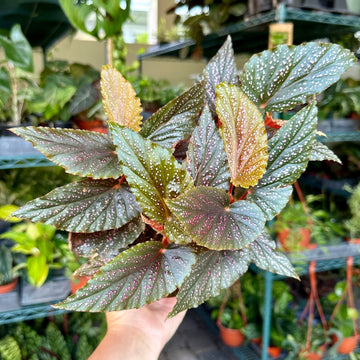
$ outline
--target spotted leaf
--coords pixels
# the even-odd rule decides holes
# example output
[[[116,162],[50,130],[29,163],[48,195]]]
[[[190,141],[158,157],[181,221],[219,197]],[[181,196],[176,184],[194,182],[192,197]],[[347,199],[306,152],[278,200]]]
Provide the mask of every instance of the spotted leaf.
[[[181,286],[177,295],[177,302],[170,316],[174,316],[178,313],[186,309],[196,307],[212,297],[219,295],[222,290],[227,288],[232,285],[235,281],[247,271],[250,259],[248,249],[234,251],[217,251],[209,250],[201,252],[196,257],[196,262],[192,269],[190,274]]]
[[[128,186],[113,179],[101,180],[85,179],[55,189],[44,196],[31,201],[17,210],[14,215],[18,217],[55,226],[56,228],[73,232],[94,232],[120,228],[127,223],[140,214],[141,210]]]
[[[178,141],[188,137],[195,127],[195,120],[198,117],[203,105],[204,95],[204,83],[197,83],[181,95],[171,101],[150,117],[144,124],[141,131],[141,135],[164,147],[169,148],[173,146]]]
[[[288,121],[269,141],[269,157],[267,169],[265,175],[259,182],[258,188],[271,185],[274,188],[289,185],[295,182],[305,170],[307,166],[312,149],[317,123],[317,110],[315,101],[301,110]]]
[[[132,86],[121,74],[121,73],[110,65],[107,65],[102,68],[101,75],[101,90],[103,98],[103,103],[106,115],[108,116],[109,120],[129,128],[135,131],[139,131],[142,118],[140,114],[142,110],[140,100],[136,95],[135,91]]]
[[[191,178],[187,171],[183,170],[180,165],[172,155],[171,150],[163,148],[157,144],[126,128],[124,128],[114,123],[109,124],[120,163],[127,180],[137,200],[142,207],[144,212],[150,219],[163,224],[166,220],[170,213],[164,199],[170,199],[177,196],[182,193],[187,189],[193,186]]]
[[[330,160],[335,162],[342,163],[341,161],[335,153],[324,144],[320,142],[315,140],[313,144],[312,153],[311,151],[310,157],[310,161],[317,161]]]
[[[214,250],[221,250],[230,249],[235,250],[243,248],[257,238],[263,229],[265,224],[265,218],[258,206],[247,201],[238,201],[230,205],[230,198],[227,192],[220,189],[209,187],[196,187],[173,200],[167,202],[170,209],[184,225],[187,231],[198,244]]]
[[[193,240],[191,236],[186,230],[183,225],[178,218],[174,216],[170,216],[167,220],[164,227],[165,232],[167,237],[173,242],[177,244],[184,244],[191,243]]]
[[[139,308],[148,303],[156,301],[174,292],[189,274],[192,266],[195,262],[195,256],[190,248],[176,245],[172,245],[167,248],[163,248],[161,242],[151,241],[139,244],[123,252],[117,257],[102,267],[86,285],[64,301],[56,305],[57,308],[72,310],[96,312],[114,311],[126,309]]]
[[[95,254],[97,254],[103,258],[110,259],[118,255],[121,250],[134,242],[145,228],[145,227],[140,215],[139,215],[118,229],[114,229],[100,232],[86,233],[69,233],[69,246],[74,253],[79,256],[89,257]]]
[[[281,212],[281,211],[286,205],[292,193],[292,187],[291,185],[283,187],[275,187],[271,186],[255,186],[252,190],[251,195],[247,195],[247,200],[255,203],[263,212],[266,220],[272,220],[275,216]]]
[[[236,186],[240,186],[245,188],[256,185],[258,181],[264,174],[267,163],[267,137],[264,122],[261,114],[254,104],[249,100],[245,94],[241,92],[237,86],[222,83],[216,87],[216,110],[221,122],[220,131],[224,143],[229,165],[231,177],[231,182]]]
[[[220,188],[228,191],[230,183],[230,176],[229,169],[222,139],[215,125],[208,107],[205,107],[198,124],[193,133],[190,142],[187,154],[187,169],[194,180],[194,186],[211,186]]]
[[[104,134],[90,131],[66,129],[56,129],[45,127],[34,127],[23,127],[11,129],[13,132],[21,136],[32,143],[35,148],[47,156],[47,158],[56,164],[65,168],[68,173],[85,177],[91,177],[96,179],[116,178],[122,176],[122,170],[118,163],[118,159],[115,152],[115,147],[112,143],[110,137]]]
[[[210,61],[207,65],[203,72],[203,77],[205,80],[206,95],[205,96],[206,101],[212,113],[215,114],[215,101],[216,97],[215,92],[217,85],[223,82],[226,82],[230,84],[238,84],[239,80],[238,77],[238,73],[235,62],[234,53],[232,46],[232,42],[230,36],[228,36],[225,42],[214,57]]]
[[[276,250],[276,246],[274,241],[270,239],[268,234],[264,232],[262,235],[249,245],[250,252],[250,256],[251,260],[255,265],[261,269],[269,271],[279,275],[287,276],[299,279],[291,263],[284,253],[282,253]]]
[[[356,59],[351,51],[343,48],[339,45],[326,43],[312,42],[296,46],[279,45],[274,51],[268,50],[256,55],[252,56],[245,66],[241,78],[242,89],[247,96],[256,104],[260,106],[269,112],[281,111],[292,108],[296,105],[300,104],[304,104],[309,96],[320,93],[332,84],[339,80],[341,74],[352,65],[354,64]]]

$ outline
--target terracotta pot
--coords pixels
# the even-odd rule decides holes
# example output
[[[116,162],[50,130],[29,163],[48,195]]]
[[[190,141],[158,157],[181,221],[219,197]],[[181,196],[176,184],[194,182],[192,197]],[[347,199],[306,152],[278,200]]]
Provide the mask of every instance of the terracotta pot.
[[[309,360],[320,360],[322,358],[322,354],[319,354],[315,352],[310,352],[306,354],[306,358]]]
[[[276,358],[280,356],[281,354],[281,347],[273,346],[269,346],[268,349],[268,353],[274,358]]]
[[[80,129],[94,131],[103,133],[107,133],[107,127],[105,126],[104,125],[102,120],[98,119],[94,119],[90,120],[86,119],[83,119],[79,117],[74,120],[76,124]]]
[[[307,249],[311,249],[315,248],[318,244],[310,244],[311,234],[311,230],[307,228],[300,228],[299,231],[300,239],[299,244],[298,244],[300,249],[302,248]],[[285,251],[289,251],[290,250],[288,246],[287,245],[287,239],[289,235],[290,231],[290,229],[286,228],[281,230],[278,234],[278,238],[281,244],[281,245]]]
[[[73,294],[79,289],[86,285],[89,279],[91,279],[91,277],[89,276],[81,276],[81,277],[74,279],[71,280],[71,293]]]
[[[0,294],[2,294],[10,292],[15,289],[16,286],[18,281],[18,278],[15,278],[13,281],[7,284],[3,285],[0,286]]]
[[[217,326],[218,326],[220,332],[220,336],[224,344],[228,346],[234,347],[238,347],[239,346],[244,342],[245,338],[244,334],[239,330],[237,329],[231,329],[224,326],[221,323],[217,322]]]
[[[348,354],[352,352],[356,349],[359,340],[359,336],[357,335],[355,336],[347,337],[343,339],[338,348],[337,351],[340,354]]]

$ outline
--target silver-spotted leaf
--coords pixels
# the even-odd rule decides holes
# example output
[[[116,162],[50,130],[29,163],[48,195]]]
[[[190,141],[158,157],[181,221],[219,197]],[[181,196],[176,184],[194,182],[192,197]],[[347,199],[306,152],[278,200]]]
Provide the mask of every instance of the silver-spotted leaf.
[[[177,196],[193,186],[192,180],[188,172],[182,169],[180,165],[173,156],[171,150],[166,149],[134,132],[128,128],[124,128],[114,123],[109,124],[120,163],[127,180],[137,200],[142,207],[145,214],[152,220],[160,223],[164,223],[169,215],[169,211],[164,199],[170,199]]]
[[[114,229],[100,232],[86,233],[69,233],[69,246],[74,253],[79,256],[89,257],[96,254],[108,260],[118,255],[122,249],[123,249],[134,242],[145,228],[144,223],[140,215],[139,215],[118,229]]]
[[[263,187],[271,185],[274,188],[289,185],[295,182],[306,169],[309,159],[314,141],[317,123],[317,108],[314,102],[305,107],[292,117],[269,141],[269,156],[267,169],[263,177],[259,182],[258,187]]]
[[[164,226],[165,233],[168,238],[173,242],[177,244],[187,244],[192,242],[193,240],[191,236],[186,230],[184,226],[176,216],[172,216],[167,219],[167,220]]]
[[[211,186],[227,190],[229,189],[230,181],[230,174],[223,142],[221,137],[216,127],[211,114],[207,106],[206,106],[201,115],[198,125],[195,129],[190,140],[187,155],[187,169],[194,180],[194,186]]]
[[[262,115],[257,108],[237,86],[221,83],[216,88],[216,111],[221,122],[220,130],[228,160],[231,177],[231,182],[236,186],[240,186],[244,188],[256,185],[265,172],[268,157],[267,150],[267,135]]]
[[[209,250],[199,253],[196,257],[196,262],[192,269],[190,274],[181,286],[177,295],[177,302],[170,316],[174,316],[178,313],[186,309],[196,307],[212,297],[219,295],[222,290],[227,288],[232,285],[235,281],[247,271],[250,260],[248,249],[234,251],[217,251]]]
[[[83,264],[74,271],[72,275],[75,279],[80,277],[83,276],[91,277],[103,266],[107,263],[107,260],[99,257],[100,256],[94,256],[89,259]]]
[[[117,178],[123,174],[115,152],[115,147],[112,143],[110,137],[105,134],[90,131],[66,129],[57,129],[46,127],[32,127],[23,127],[11,129],[13,132],[21,136],[32,143],[35,148],[47,156],[47,158],[56,164],[65,168],[68,173],[85,177],[91,177],[95,179]]]
[[[238,77],[238,73],[235,62],[234,53],[232,46],[232,42],[230,36],[228,36],[225,42],[214,57],[208,63],[203,72],[203,77],[205,81],[205,85],[206,93],[205,98],[208,105],[212,113],[215,114],[216,110],[215,107],[215,101],[216,97],[215,94],[216,86],[221,83],[225,82],[236,85],[239,81]]]
[[[190,248],[185,246],[172,245],[164,249],[161,242],[149,241],[135,246],[125,251],[102,267],[86,285],[64,301],[56,305],[57,308],[72,310],[96,312],[103,311],[114,311],[141,307],[148,303],[156,301],[170,294],[178,288],[190,273],[195,260],[195,256]]]
[[[265,232],[249,245],[251,262],[255,263],[258,268],[272,272],[279,275],[291,277],[299,279],[291,263],[284,253],[282,253],[276,250],[276,246],[274,241],[270,239],[268,234]]]
[[[140,214],[141,210],[129,188],[126,184],[113,179],[101,180],[85,179],[57,188],[45,195],[29,202],[15,211],[14,215],[20,218],[28,219],[37,222],[41,222],[52,225],[59,229],[74,232],[94,232],[120,228]]]
[[[287,203],[292,193],[292,186],[290,185],[283,187],[272,187],[271,185],[262,187],[260,186],[255,186],[252,190],[251,195],[246,196],[248,200],[255,203],[263,212],[266,220],[272,220],[276,215],[280,213]]]
[[[317,161],[330,160],[335,162],[342,163],[341,161],[335,153],[324,144],[316,140],[315,140],[313,144],[312,153],[311,151],[310,157],[310,161]]]
[[[230,205],[230,198],[227,192],[220,189],[209,187],[195,187],[173,200],[167,202],[170,209],[184,225],[187,231],[196,242],[198,244],[214,250],[223,250],[227,249],[236,250],[243,248],[257,238],[263,230],[265,223],[265,218],[262,212],[257,205],[247,201],[237,201]]]
[[[274,50],[268,50],[252,56],[245,66],[241,78],[242,89],[252,101],[269,112],[281,111],[292,108],[296,105],[300,104],[304,104],[309,96],[320,93],[332,84],[339,80],[342,73],[352,65],[354,64],[356,59],[351,51],[336,44],[313,42],[295,46],[280,45]]]
[[[201,82],[194,85],[182,94],[171,101],[151,116],[144,124],[141,131],[141,135],[166,148],[170,148],[178,141],[187,138],[191,133],[195,126],[195,121],[199,114],[202,108],[204,99],[204,84]]]

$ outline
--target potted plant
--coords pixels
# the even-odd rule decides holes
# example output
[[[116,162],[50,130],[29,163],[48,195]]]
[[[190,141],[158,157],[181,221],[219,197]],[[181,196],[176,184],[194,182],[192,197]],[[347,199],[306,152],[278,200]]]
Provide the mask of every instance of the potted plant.
[[[105,110],[108,117],[109,135],[77,130],[28,127],[14,130],[59,165],[84,178],[28,203],[16,211],[15,216],[49,224],[76,234],[76,243],[73,238],[70,245],[75,253],[90,252],[105,260],[87,284],[56,307],[81,311],[107,311],[136,308],[170,295],[178,297],[171,316],[187,308],[195,307],[229,287],[247,271],[250,261],[260,268],[288,276],[297,277],[287,257],[276,249],[276,245],[265,229],[265,224],[282,210],[291,195],[292,185],[306,168],[309,159],[325,159],[334,154],[316,140],[317,110],[313,97],[332,84],[356,60],[351,52],[333,44],[309,43],[294,47],[280,45],[274,50],[254,55],[245,66],[239,81],[230,37],[206,67],[200,81],[163,107],[142,124],[140,102],[130,84],[111,66],[103,67],[101,85]],[[265,127],[264,117],[293,107],[298,104],[305,105],[279,129]]]
[[[11,250],[4,245],[0,245],[0,295],[12,291],[16,287],[18,280],[18,268],[14,264],[12,255]]]
[[[349,233],[350,234],[349,239],[352,242],[360,243],[360,183],[351,190],[351,194],[348,200],[348,204],[351,216],[352,217],[345,222],[345,226]]]

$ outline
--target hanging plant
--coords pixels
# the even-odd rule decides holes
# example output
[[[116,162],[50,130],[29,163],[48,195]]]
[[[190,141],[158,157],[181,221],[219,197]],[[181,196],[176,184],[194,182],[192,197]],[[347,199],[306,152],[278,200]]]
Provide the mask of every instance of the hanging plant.
[[[92,277],[85,286],[56,307],[64,309],[95,312],[137,308],[167,296],[177,296],[177,302],[170,316],[197,306],[230,286],[247,271],[250,262],[263,269],[287,276],[298,277],[287,257],[275,249],[275,243],[266,232],[264,225],[282,210],[291,195],[292,185],[307,167],[308,161],[334,158],[334,154],[316,140],[317,110],[315,96],[336,81],[343,72],[354,63],[355,59],[351,52],[333,44],[309,43],[294,47],[283,45],[253,56],[245,66],[239,81],[230,37],[204,70],[202,80],[163,107],[142,124],[140,102],[130,84],[110,65],[103,68],[101,82],[104,106],[108,117],[109,135],[80,130],[27,127],[13,130],[30,141],[53,162],[84,179],[56,189],[44,196],[29,202],[15,212],[16,216],[50,224],[72,233],[70,246],[77,255],[92,257],[83,267]],[[278,129],[264,126],[265,113],[280,112],[301,104],[305,106]]]

